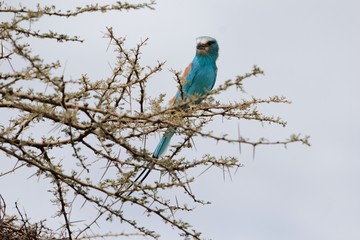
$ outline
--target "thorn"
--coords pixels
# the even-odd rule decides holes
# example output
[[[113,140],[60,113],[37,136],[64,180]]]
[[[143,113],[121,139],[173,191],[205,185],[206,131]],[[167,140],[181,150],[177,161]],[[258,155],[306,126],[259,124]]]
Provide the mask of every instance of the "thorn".
[[[238,122],[238,132],[239,146],[239,152],[241,155],[241,141],[240,126],[240,122]]]
[[[255,158],[255,152],[256,144],[254,144],[253,147],[253,161]]]

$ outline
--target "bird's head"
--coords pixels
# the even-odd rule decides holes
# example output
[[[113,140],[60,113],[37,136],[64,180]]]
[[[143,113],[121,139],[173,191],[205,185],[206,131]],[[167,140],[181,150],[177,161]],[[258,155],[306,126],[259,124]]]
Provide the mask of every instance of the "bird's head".
[[[196,49],[196,54],[198,55],[209,56],[215,58],[215,61],[218,56],[219,47],[217,42],[214,38],[206,36],[201,36],[196,39],[197,44]]]

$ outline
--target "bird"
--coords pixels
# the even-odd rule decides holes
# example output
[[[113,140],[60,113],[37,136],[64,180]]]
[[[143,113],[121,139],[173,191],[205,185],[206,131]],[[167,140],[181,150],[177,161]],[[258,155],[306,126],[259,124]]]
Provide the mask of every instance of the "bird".
[[[219,54],[219,46],[215,38],[207,36],[201,36],[196,39],[196,53],[192,61],[185,69],[181,78],[181,86],[174,97],[169,102],[170,105],[177,105],[185,101],[193,102],[195,104],[200,104],[209,91],[212,90],[216,81],[217,71],[216,61]],[[171,139],[176,132],[176,128],[170,127],[165,132],[153,153],[152,157],[158,159],[165,153]],[[148,164],[140,174],[136,178],[127,189],[128,190],[135,184],[137,185],[142,183],[147,177],[150,174],[152,166]],[[134,190],[134,189],[127,194],[130,196]],[[188,106],[182,106],[182,108],[186,108]]]

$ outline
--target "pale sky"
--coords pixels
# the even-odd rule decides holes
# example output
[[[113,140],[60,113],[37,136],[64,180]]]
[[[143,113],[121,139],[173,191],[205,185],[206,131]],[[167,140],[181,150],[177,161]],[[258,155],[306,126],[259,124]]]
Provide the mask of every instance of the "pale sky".
[[[192,189],[200,198],[210,201],[211,205],[197,207],[193,213],[183,216],[208,239],[270,240],[317,240],[360,239],[360,86],[358,74],[360,67],[360,2],[355,0],[243,0],[239,1],[189,0],[157,0],[156,11],[146,10],[104,14],[93,14],[67,19],[48,18],[33,26],[78,35],[86,39],[84,44],[65,44],[59,48],[58,42],[34,46],[34,50],[50,59],[59,59],[66,64],[65,77],[77,79],[84,72],[94,79],[104,78],[112,72],[109,66],[114,59],[114,53],[106,51],[108,42],[103,36],[107,26],[112,27],[117,36],[127,36],[127,45],[131,46],[148,37],[148,44],[144,50],[143,61],[144,65],[155,65],[157,60],[167,61],[163,72],[155,77],[149,91],[155,96],[164,92],[169,100],[177,89],[169,69],[183,70],[189,63],[195,54],[195,37],[206,35],[216,38],[220,46],[217,84],[250,71],[255,63],[265,71],[265,75],[246,80],[244,86],[246,93],[235,92],[226,96],[219,97],[223,102],[250,96],[263,97],[277,95],[285,96],[292,101],[291,105],[265,106],[264,111],[269,114],[281,117],[289,123],[286,128],[239,121],[243,137],[256,139],[261,136],[274,140],[287,138],[292,132],[310,136],[311,148],[298,144],[289,145],[287,149],[280,146],[258,146],[254,160],[251,147],[243,146],[241,155],[237,145],[218,144],[196,138],[196,150],[186,151],[192,157],[200,157],[205,153],[237,156],[245,166],[224,181],[222,170],[214,168],[199,177]],[[0,192],[8,202],[8,208],[13,210],[15,200],[35,219],[44,219],[52,208],[46,197],[46,186],[23,170],[24,175],[12,175],[0,180]],[[238,122],[218,121],[208,127],[220,132],[237,133]],[[180,239],[170,227],[158,222],[162,239]],[[117,231],[122,230],[122,224],[114,228],[114,224],[108,228]],[[149,148],[157,146],[155,142],[149,144]]]

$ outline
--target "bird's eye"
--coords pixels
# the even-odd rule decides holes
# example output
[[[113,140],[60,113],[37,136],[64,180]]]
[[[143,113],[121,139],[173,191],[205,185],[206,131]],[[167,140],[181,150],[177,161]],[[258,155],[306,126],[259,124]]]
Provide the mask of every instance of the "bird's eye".
[[[213,41],[209,41],[209,43],[208,41],[206,45],[210,46],[211,45],[215,42]]]

